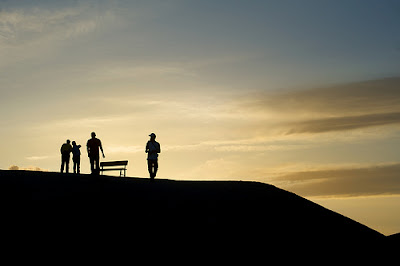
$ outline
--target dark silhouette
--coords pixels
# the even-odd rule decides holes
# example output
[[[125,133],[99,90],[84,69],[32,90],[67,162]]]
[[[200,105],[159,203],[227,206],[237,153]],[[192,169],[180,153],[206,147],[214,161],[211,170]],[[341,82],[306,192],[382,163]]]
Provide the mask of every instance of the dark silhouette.
[[[101,166],[100,172],[111,171],[120,171],[120,177],[126,177],[126,175],[128,160],[123,160],[125,161],[115,161],[101,162],[100,164],[100,168]],[[113,168],[108,168],[108,167],[112,167]]]
[[[145,152],[149,154],[147,159],[148,163],[148,169],[150,176],[150,180],[154,180],[156,176],[158,169],[158,153],[160,153],[161,152],[159,143],[155,141],[156,135],[153,133],[150,134],[150,139],[147,143]]]
[[[70,140],[67,140],[66,143],[65,143],[62,145],[60,150],[62,159],[61,168],[61,173],[63,173],[64,169],[64,165],[66,168],[66,173],[69,173],[69,166],[70,158],[70,154],[72,151],[72,147],[70,143]]]
[[[99,147],[102,153],[104,159],[105,157],[102,145],[100,140],[96,138],[96,133],[92,131],[91,136],[92,138],[87,141],[87,148],[88,156],[90,160],[91,168],[91,173],[97,175],[101,174],[100,173],[100,164]]]
[[[76,145],[76,143],[74,140],[72,143],[73,147],[72,148],[73,160],[74,166],[73,164],[73,169],[74,173],[76,173],[80,174],[80,159],[81,153],[80,151],[81,145]]]
[[[72,256],[71,244],[84,250],[80,254],[90,255],[91,261],[104,258],[96,255],[99,250],[115,258],[126,252],[132,258],[131,246],[121,250],[128,239],[138,243],[145,243],[144,249],[175,258],[191,262],[202,257],[208,261],[224,262],[251,261],[246,265],[271,264],[276,260],[285,265],[298,265],[305,262],[314,265],[334,264],[362,265],[363,260],[369,263],[375,254],[380,260],[392,253],[385,249],[387,237],[351,219],[322,207],[306,199],[268,184],[242,181],[195,181],[157,180],[157,184],[149,185],[148,181],[141,178],[125,178],[117,179],[113,177],[91,178],[85,175],[67,176],[51,172],[5,171],[0,170],[0,199],[2,203],[2,240],[17,246],[22,238],[29,246],[18,247],[16,255],[38,248],[37,254],[42,254],[44,244],[58,250],[64,249],[62,256]],[[398,261],[398,243],[392,254]],[[88,247],[97,249],[87,254]],[[45,238],[46,244],[40,243]],[[59,254],[55,252],[46,255]],[[60,261],[58,256],[54,261]]]

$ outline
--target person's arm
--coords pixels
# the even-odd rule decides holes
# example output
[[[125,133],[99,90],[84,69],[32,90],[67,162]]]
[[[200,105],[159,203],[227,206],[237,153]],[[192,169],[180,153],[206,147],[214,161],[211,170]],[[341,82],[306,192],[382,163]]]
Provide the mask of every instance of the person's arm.
[[[158,148],[157,153],[160,153],[161,151],[160,144],[158,142]]]
[[[146,145],[145,152],[148,153],[149,151],[148,141]]]
[[[87,144],[87,149],[88,157],[90,157],[90,149],[88,143]]]
[[[99,146],[103,156],[104,159],[105,157],[102,145],[101,140],[100,142],[100,146]]]

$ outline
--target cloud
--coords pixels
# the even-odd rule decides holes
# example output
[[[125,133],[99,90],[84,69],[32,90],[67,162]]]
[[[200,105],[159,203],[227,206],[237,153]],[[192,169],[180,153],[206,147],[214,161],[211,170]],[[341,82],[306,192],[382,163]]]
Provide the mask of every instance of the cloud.
[[[130,145],[132,146],[107,146],[107,153],[136,153],[140,152],[144,153],[144,146]]]
[[[91,17],[87,16],[88,12],[88,8],[77,7],[73,8],[65,8],[54,10],[39,8],[16,9],[10,10],[4,9],[0,11],[0,35],[2,36],[0,44],[17,45],[23,43],[37,41],[47,39],[49,38],[64,39],[81,35],[92,31],[96,28],[97,22],[91,15]]]
[[[15,165],[11,165],[8,169],[9,170],[22,170],[33,171],[37,171],[48,172],[48,170],[47,169],[39,168],[41,167],[32,166],[24,167],[20,167]]]
[[[154,65],[143,63],[139,66],[134,66],[124,65],[120,62],[118,66],[109,66],[111,65],[104,66],[100,66],[93,71],[96,73],[100,73],[98,78],[105,79],[110,79],[139,78],[150,78],[154,79],[156,77],[180,76],[196,76],[195,72],[189,70],[183,66],[179,66],[179,63],[171,64],[167,64],[162,62]]]
[[[256,139],[245,139],[225,140],[221,140],[205,141],[198,143],[194,144],[180,145],[165,145],[163,150],[168,151],[198,151],[203,150],[221,152],[255,152],[278,151],[283,151],[303,149],[309,147],[310,147],[311,143],[297,143],[285,140],[272,140],[268,141],[261,139],[254,138]]]
[[[25,158],[28,160],[44,160],[50,158],[50,156],[30,156]]]
[[[98,127],[102,125],[111,126],[116,124],[120,124],[132,120],[132,117],[127,115],[122,116],[112,115],[106,116],[98,116],[82,117],[77,119],[75,118],[69,118],[54,120],[50,120],[46,122],[35,124],[32,128],[44,130],[48,132],[53,129],[65,128],[74,129],[78,128],[79,129],[85,129],[90,130],[94,128]]]
[[[243,99],[245,107],[255,110],[282,112],[291,114],[296,113],[302,113],[315,114],[316,111],[321,115],[340,115],[338,116],[372,113],[383,113],[387,112],[400,111],[400,92],[399,88],[400,84],[400,77],[389,78],[338,85],[329,87],[290,91],[279,92],[268,92],[249,95]]]
[[[341,131],[369,127],[396,124],[400,124],[400,111],[395,113],[371,114],[356,116],[339,117],[331,118],[311,120],[308,120],[291,124],[292,128],[286,134],[305,133],[319,133],[333,131]]]
[[[114,15],[113,11],[104,7],[100,3],[91,5],[88,3],[81,3],[77,2],[68,6],[52,8],[50,5],[36,5],[33,7],[28,4],[15,7],[5,7],[0,9],[0,55],[2,59],[0,63],[0,67],[19,66],[22,61],[34,58],[36,62],[42,60],[44,61],[53,59],[60,54],[59,51],[73,47],[75,43],[80,41],[84,37],[89,38],[95,36],[93,34],[106,31],[113,26],[117,16]]]
[[[274,151],[285,151],[298,150],[310,147],[313,143],[301,143],[301,144],[288,141],[266,141],[255,139],[241,139],[237,140],[233,140],[225,141],[227,140],[215,141],[206,141],[197,143],[179,144],[164,144],[162,148],[163,152],[199,152],[201,151],[227,153],[238,152],[248,153]],[[144,152],[144,146],[140,145],[129,145],[125,146],[121,145],[112,145],[107,147],[107,153],[122,153],[131,154]],[[39,159],[42,158],[38,156]]]
[[[264,115],[268,117],[275,117],[281,120],[276,126],[282,128],[282,131],[288,134],[303,133],[318,133],[334,131],[343,131],[352,130],[360,128],[399,124],[400,120],[400,77],[390,78],[340,85],[324,88],[319,88],[304,90],[277,92],[267,92],[247,95],[237,100],[236,104],[239,110],[242,110],[254,116]]]
[[[283,174],[272,181],[284,188],[303,196],[341,196],[363,196],[389,194],[400,194],[400,163],[385,164],[354,167],[333,167],[324,169],[305,171],[294,172]]]

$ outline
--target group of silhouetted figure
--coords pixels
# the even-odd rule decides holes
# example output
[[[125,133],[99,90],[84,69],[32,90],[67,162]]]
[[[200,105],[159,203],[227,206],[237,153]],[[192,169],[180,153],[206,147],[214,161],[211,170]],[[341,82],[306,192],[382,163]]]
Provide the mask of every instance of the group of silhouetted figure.
[[[74,164],[73,167],[73,173],[80,174],[81,151],[80,151],[81,145],[77,145],[75,141],[72,141],[72,147],[69,138],[60,148],[62,162],[61,165],[61,173],[63,173],[65,167],[65,172],[69,173],[70,154],[72,153],[73,157],[72,159]],[[102,145],[100,139],[96,138],[96,133],[92,131],[91,138],[87,142],[87,151],[90,162],[92,175],[100,175],[100,150],[104,159],[105,157]],[[154,133],[150,133],[150,139],[146,145],[145,151],[148,155],[147,158],[148,166],[148,170],[150,175],[150,179],[153,180],[156,176],[158,169],[158,153],[161,153],[160,145],[156,140],[155,142],[156,136]]]

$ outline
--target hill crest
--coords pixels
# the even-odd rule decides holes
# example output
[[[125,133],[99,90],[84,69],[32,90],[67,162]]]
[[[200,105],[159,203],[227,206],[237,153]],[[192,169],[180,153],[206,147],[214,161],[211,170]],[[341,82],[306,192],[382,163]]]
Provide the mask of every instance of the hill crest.
[[[334,212],[292,193],[264,183],[244,181],[179,181],[160,179],[151,182],[147,179],[139,178],[118,178],[106,176],[77,175],[46,172],[12,171],[0,171],[0,199],[3,203],[3,214],[11,218],[8,226],[14,228],[25,228],[25,234],[37,228],[48,234],[59,232],[61,228],[67,229],[60,233],[65,237],[76,234],[97,235],[100,231],[103,238],[109,238],[133,236],[136,238],[144,232],[166,237],[172,237],[190,245],[198,245],[206,242],[210,245],[229,247],[246,244],[246,249],[255,250],[260,248],[260,243],[284,245],[287,250],[301,248],[301,243],[309,243],[315,248],[321,245],[330,246],[340,244],[341,250],[345,250],[351,245],[380,246],[385,238],[382,234],[344,216]]]

